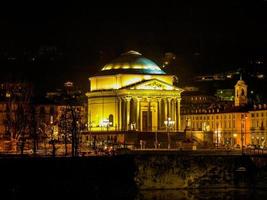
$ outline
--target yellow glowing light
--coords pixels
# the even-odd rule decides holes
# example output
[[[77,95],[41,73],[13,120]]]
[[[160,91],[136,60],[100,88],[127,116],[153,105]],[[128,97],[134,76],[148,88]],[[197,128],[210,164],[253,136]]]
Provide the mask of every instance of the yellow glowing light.
[[[57,136],[58,134],[58,127],[59,126],[55,125],[53,127],[53,132],[54,136]]]
[[[11,94],[7,92],[6,95],[7,98],[10,98],[11,96]]]
[[[131,67],[128,65],[123,65],[123,67],[121,68],[125,69],[129,69]]]
[[[120,65],[115,65],[114,69],[118,69],[121,68]]]
[[[238,137],[237,136],[237,134],[233,134],[234,138]]]
[[[105,66],[101,71],[108,70],[112,69],[112,65],[107,65],[109,66]]]
[[[113,67],[110,65],[106,67],[105,66],[105,70],[109,70]]]
[[[135,65],[131,67],[134,69],[142,69],[142,66],[140,65]]]

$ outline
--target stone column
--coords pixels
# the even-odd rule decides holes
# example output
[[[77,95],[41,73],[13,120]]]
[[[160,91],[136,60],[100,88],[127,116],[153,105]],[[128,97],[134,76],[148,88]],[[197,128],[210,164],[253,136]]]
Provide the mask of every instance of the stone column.
[[[167,105],[168,103],[167,108],[167,118],[171,117],[171,98],[167,98]]]
[[[160,130],[161,128],[161,98],[157,98],[157,110],[158,114],[157,112],[158,116],[157,125],[157,130]]]
[[[121,125],[122,122],[121,118],[122,120],[122,107],[121,103],[122,101],[120,97],[118,97],[118,120],[117,118],[118,122],[118,130],[121,131],[122,129],[122,123]]]
[[[177,103],[176,110],[176,122],[177,130],[179,131],[181,128],[181,124],[180,109],[180,104],[181,98],[180,97],[176,99],[176,105]]]
[[[151,99],[149,98],[147,98],[148,103],[147,114],[147,130],[151,130],[151,126],[150,115],[151,107],[150,109],[151,103]]]
[[[172,103],[173,105],[172,109],[173,111],[173,116],[172,114],[173,118],[174,122],[175,120],[174,129],[175,130],[179,129],[177,127],[177,108],[176,110],[177,106],[177,103],[175,98],[174,98]]]
[[[126,101],[126,130],[128,131],[130,128],[130,103],[131,97],[125,97]]]
[[[164,116],[163,123],[166,119],[167,121],[168,115],[168,102],[167,98],[165,99],[164,100]]]
[[[140,123],[140,102],[142,98],[137,97],[136,100],[136,128],[139,132],[141,130]]]

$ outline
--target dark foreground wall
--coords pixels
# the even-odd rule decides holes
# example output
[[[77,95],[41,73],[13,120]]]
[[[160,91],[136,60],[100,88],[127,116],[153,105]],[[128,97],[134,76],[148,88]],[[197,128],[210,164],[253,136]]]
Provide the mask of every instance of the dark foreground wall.
[[[168,189],[201,188],[208,188],[267,187],[267,157],[256,157],[252,158],[247,156],[221,156],[179,155],[172,153],[165,153],[158,155],[151,154],[143,154],[127,155],[111,157],[91,157],[69,158],[0,158],[0,165],[1,174],[0,183],[0,189],[2,194],[6,194],[12,197],[28,196],[37,198],[42,197],[50,198],[61,197],[61,198],[75,195],[77,198],[100,199],[105,199],[118,196],[124,199],[134,199],[137,189]]]
[[[178,155],[172,154],[166,155],[162,154],[160,155],[140,155],[136,156],[135,161],[136,165],[138,168],[135,178],[138,188],[145,189],[173,189],[196,188],[219,188],[254,187],[257,182],[257,176],[261,170],[255,166],[250,157],[244,156],[220,156]]]
[[[75,197],[75,199],[106,199],[114,197],[112,196],[133,199],[130,196],[135,194],[135,185],[134,178],[135,166],[133,162],[134,160],[128,156],[123,156],[119,157],[91,157],[69,158],[4,158],[0,159],[0,168],[1,172],[0,183],[0,191],[6,196],[14,198],[29,197],[37,199],[44,198],[48,198],[52,199],[57,198],[64,198]]]

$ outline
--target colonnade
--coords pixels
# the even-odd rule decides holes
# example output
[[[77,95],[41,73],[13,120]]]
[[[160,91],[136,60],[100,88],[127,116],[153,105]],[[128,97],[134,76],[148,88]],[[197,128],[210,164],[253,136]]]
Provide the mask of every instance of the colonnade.
[[[180,110],[180,104],[181,98],[176,96],[156,97],[138,96],[140,97],[128,96],[118,97],[118,107],[117,105],[118,111],[118,129],[121,130],[154,131],[166,130],[166,125],[163,123],[169,118],[174,121],[174,125],[171,129],[177,131],[181,129]]]

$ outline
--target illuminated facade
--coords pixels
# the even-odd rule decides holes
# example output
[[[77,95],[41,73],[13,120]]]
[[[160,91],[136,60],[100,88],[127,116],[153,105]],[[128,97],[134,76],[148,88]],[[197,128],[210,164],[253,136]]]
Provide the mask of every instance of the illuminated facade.
[[[265,104],[261,105],[254,105],[253,109],[249,111],[249,116],[251,120],[250,127],[249,132],[250,130],[251,136],[251,144],[258,145],[266,147],[267,145],[267,105]]]
[[[139,53],[134,51],[130,51],[123,54],[118,58],[103,67],[100,73],[94,76],[89,78],[90,84],[90,91],[86,94],[88,98],[88,126],[90,131],[126,131],[130,130],[141,131],[155,131],[166,130],[165,122],[169,117],[175,122],[172,129],[177,131],[181,129],[180,120],[180,107],[181,93],[183,90],[173,85],[174,75],[168,75],[163,71],[152,61],[144,57]]]
[[[213,138],[213,143],[217,143],[220,145],[246,145],[251,144],[251,124],[256,124],[253,123],[247,102],[247,86],[243,80],[239,80],[235,86],[235,97],[233,102],[219,102],[219,101],[212,103],[204,100],[203,108],[201,110],[201,101],[199,104],[199,108],[190,110],[188,113],[188,109],[186,110],[182,110],[181,125],[183,129],[187,129],[191,131],[201,131],[206,132],[212,134]],[[190,97],[194,100],[194,98],[202,98],[204,97]],[[209,106],[205,105],[209,103]]]

